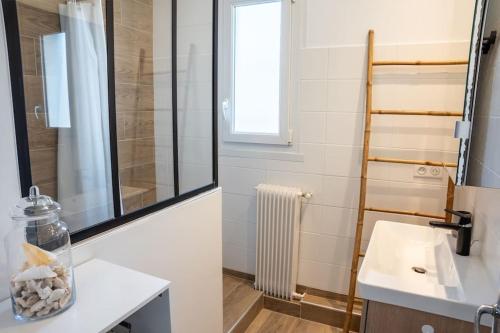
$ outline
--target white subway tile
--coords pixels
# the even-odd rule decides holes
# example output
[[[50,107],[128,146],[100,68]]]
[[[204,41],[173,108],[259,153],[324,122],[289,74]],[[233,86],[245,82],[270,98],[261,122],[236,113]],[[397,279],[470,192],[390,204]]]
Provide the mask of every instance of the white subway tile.
[[[326,79],[327,75],[328,55],[328,49],[324,48],[309,48],[300,50],[300,65],[301,79]]]
[[[366,76],[367,58],[367,48],[364,46],[347,46],[343,47],[329,48],[328,67],[328,79],[360,79]]]
[[[327,145],[325,155],[325,169],[324,174],[327,175],[354,177],[359,177],[361,168],[362,156],[362,147],[348,146]]]
[[[341,237],[301,232],[300,235],[300,259],[314,261],[335,265],[348,266],[351,262],[354,240],[353,238]]]
[[[254,196],[241,195],[237,194],[225,193],[223,191],[222,200],[222,213],[223,219],[227,220],[240,222],[249,221],[255,223],[256,219],[256,197]]]
[[[368,180],[367,189],[368,193],[366,207],[391,208],[400,210],[421,211],[435,214],[444,215],[443,211],[446,201],[446,187],[434,185],[375,180]]]
[[[304,204],[302,209],[301,226],[301,231],[311,233],[349,237],[354,237],[357,215],[357,210],[355,209],[326,206],[320,205]]]
[[[223,243],[223,267],[246,273],[251,274],[255,274],[255,249],[251,249],[240,247],[234,244],[230,243]]]
[[[300,114],[300,141],[304,143],[324,143],[325,139],[326,125],[326,114],[323,112],[305,112]]]
[[[364,99],[365,93],[365,83],[360,80],[332,80],[328,82],[328,110],[335,112],[349,112],[364,113],[365,107],[365,103]]]
[[[321,144],[311,144],[301,143],[300,146],[300,152],[304,157],[303,161],[296,161],[274,160],[268,160],[260,163],[266,163],[268,170],[276,170],[293,172],[297,172],[321,174],[323,173],[325,161],[325,145]]]
[[[302,80],[300,83],[300,111],[325,111],[327,108],[327,81],[321,80]]]
[[[266,179],[266,174],[265,170],[234,167],[226,166],[222,165],[221,168],[222,175],[220,183],[224,193],[228,193],[245,194],[243,195],[253,196],[256,194],[255,189],[256,186],[261,183],[265,183]]]
[[[223,242],[228,243],[232,243],[238,245],[239,247],[253,249],[256,245],[256,224],[249,222],[243,222],[223,221],[222,226],[222,236]]]
[[[359,178],[355,178],[331,176],[323,176],[322,180],[323,182],[323,190],[321,193],[321,197],[316,199],[322,204],[337,207],[354,208],[358,208],[359,192]]]
[[[350,269],[347,267],[327,264],[306,260],[300,260],[299,265],[298,282],[299,284],[325,290],[342,294],[347,294],[349,285],[349,276]]]
[[[362,140],[364,128],[363,114],[347,113],[327,113],[327,125],[326,142],[330,144],[342,145],[359,146],[362,144]]]

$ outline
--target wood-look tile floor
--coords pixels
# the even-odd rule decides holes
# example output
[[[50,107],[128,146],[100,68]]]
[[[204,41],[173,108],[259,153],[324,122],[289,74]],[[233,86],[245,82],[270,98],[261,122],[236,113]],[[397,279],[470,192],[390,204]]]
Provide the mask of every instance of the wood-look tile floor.
[[[228,332],[238,321],[245,312],[262,296],[262,292],[255,290],[250,281],[227,275],[223,275],[223,328],[224,332]]]
[[[342,329],[316,322],[306,320],[265,309],[263,309],[249,326],[245,333],[341,333]]]

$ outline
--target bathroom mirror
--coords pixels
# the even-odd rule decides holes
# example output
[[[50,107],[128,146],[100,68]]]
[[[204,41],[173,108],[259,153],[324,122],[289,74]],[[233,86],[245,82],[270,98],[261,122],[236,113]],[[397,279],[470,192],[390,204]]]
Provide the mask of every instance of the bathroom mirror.
[[[500,154],[498,146],[500,138],[500,42],[496,34],[500,32],[500,0],[477,0],[476,9],[470,49],[470,59],[467,82],[463,123],[457,127],[458,136],[462,131],[460,152],[457,171],[457,185],[464,185],[495,188],[500,188]]]

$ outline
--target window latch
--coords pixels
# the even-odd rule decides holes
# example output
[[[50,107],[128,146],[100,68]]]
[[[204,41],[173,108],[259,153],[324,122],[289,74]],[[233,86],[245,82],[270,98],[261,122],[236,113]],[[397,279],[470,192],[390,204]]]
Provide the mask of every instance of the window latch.
[[[224,119],[225,120],[227,121],[229,119],[228,117],[229,105],[229,101],[226,97],[222,102],[222,111]]]
[[[457,121],[455,127],[454,137],[458,139],[468,139],[470,135],[470,131],[471,123],[468,121]]]

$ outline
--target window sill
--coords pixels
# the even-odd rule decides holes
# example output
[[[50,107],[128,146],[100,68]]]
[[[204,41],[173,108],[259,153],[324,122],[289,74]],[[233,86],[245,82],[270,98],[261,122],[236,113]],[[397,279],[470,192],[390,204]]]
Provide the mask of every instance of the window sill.
[[[261,159],[280,160],[287,161],[304,162],[304,154],[293,151],[275,151],[251,149],[226,149],[222,148],[220,152],[220,156]]]

